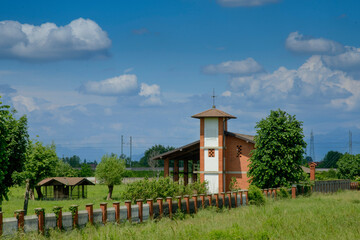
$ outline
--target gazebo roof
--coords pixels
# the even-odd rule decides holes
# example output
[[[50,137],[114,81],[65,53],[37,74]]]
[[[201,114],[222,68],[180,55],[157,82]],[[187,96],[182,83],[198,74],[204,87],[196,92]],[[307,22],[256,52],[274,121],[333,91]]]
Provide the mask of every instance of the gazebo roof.
[[[203,112],[193,115],[192,118],[197,118],[214,117],[222,117],[236,119],[236,117],[225,112],[215,108],[211,108]]]
[[[52,178],[48,178],[44,179],[37,184],[37,186],[50,186],[55,184],[53,183],[59,183],[68,186],[87,185],[96,185],[87,179],[82,177],[54,177]]]

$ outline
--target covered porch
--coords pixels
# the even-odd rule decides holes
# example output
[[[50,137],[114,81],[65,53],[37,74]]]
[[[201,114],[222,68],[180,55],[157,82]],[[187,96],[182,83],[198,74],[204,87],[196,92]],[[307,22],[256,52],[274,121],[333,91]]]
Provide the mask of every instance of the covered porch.
[[[199,167],[200,151],[200,141],[196,141],[189,144],[178,148],[168,152],[158,155],[152,158],[152,160],[164,160],[164,177],[168,177],[172,174],[174,181],[178,182],[180,178],[180,174],[182,174],[184,179],[184,185],[188,185],[190,176],[191,182],[197,182],[197,172]],[[183,171],[180,171],[180,166],[183,166]],[[174,169],[170,172],[170,168]]]

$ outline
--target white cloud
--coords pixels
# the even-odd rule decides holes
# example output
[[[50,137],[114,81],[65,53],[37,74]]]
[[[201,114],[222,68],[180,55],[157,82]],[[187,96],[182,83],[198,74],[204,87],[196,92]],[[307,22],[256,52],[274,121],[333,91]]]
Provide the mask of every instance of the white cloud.
[[[288,69],[284,67],[280,67],[272,73],[260,74],[249,76],[233,78],[230,84],[233,91],[242,92],[245,97],[259,101],[284,103],[284,99],[288,103],[293,102],[300,103],[304,100],[312,99],[314,104],[322,104],[334,107],[344,107],[348,110],[354,109],[360,102],[360,81],[355,80],[344,72],[337,70],[333,70],[326,66],[320,56],[312,56],[301,66],[297,69]]]
[[[209,65],[205,67],[204,66],[203,72],[209,74],[215,74],[220,73],[224,74],[241,75],[246,75],[263,71],[263,67],[257,62],[252,58],[247,58],[247,59],[239,61],[231,61],[223,62],[219,64],[215,65]]]
[[[35,110],[39,110],[40,109],[33,98],[29,97],[21,96],[22,95],[18,95],[14,97],[13,96],[12,101],[13,102],[15,109],[16,109],[20,112],[31,112]]]
[[[221,96],[227,97],[231,97],[232,94],[231,91],[226,91],[224,92],[223,92]]]
[[[305,37],[305,36],[297,32],[291,32],[286,40],[286,48],[294,52],[305,53],[330,54],[337,54],[343,52],[344,52],[345,49],[343,45],[335,41],[322,38]]]
[[[82,85],[79,89],[81,93],[97,95],[106,96],[116,96],[121,95],[128,94],[138,89],[137,77],[133,74],[125,74],[117,77],[110,78],[99,82],[90,81]]]
[[[160,95],[160,86],[156,84],[151,85],[145,84],[147,83],[142,83],[139,95],[141,96],[145,96],[146,97]]]
[[[276,3],[280,1],[281,0],[217,0],[217,1],[221,6],[228,7],[250,7],[261,6],[267,4]]]
[[[335,56],[323,56],[324,61],[328,66],[332,68],[348,70],[351,69],[357,70],[360,65],[360,48],[352,47],[348,47],[347,45],[345,52]]]
[[[0,21],[0,58],[7,58],[23,60],[55,60],[70,59],[87,58],[95,56],[103,56],[107,54],[107,50],[111,45],[111,41],[108,37],[106,32],[102,30],[100,26],[95,22],[89,19],[79,18],[64,26],[58,26],[53,23],[45,23],[39,26],[35,26],[30,24],[22,24],[16,21]]]
[[[139,96],[147,97],[147,99],[141,103],[142,106],[153,105],[161,105],[162,103],[161,99],[160,98],[160,86],[156,84],[151,85],[145,84],[147,83],[142,83],[141,86],[140,93],[139,91]]]

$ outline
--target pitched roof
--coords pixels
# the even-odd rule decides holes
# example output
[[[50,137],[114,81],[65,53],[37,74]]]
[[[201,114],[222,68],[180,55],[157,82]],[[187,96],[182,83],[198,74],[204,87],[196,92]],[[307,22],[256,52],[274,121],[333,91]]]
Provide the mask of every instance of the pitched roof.
[[[81,177],[55,177],[51,178],[48,178],[44,179],[37,184],[37,186],[46,186],[53,185],[54,182],[58,182],[59,183],[67,186],[84,185],[95,185],[90,181],[85,178]]]
[[[220,117],[231,118],[236,119],[236,117],[225,112],[215,108],[210,108],[212,109],[209,109],[200,113],[193,115],[192,118],[196,118],[213,117]]]
[[[254,137],[255,136],[249,135],[244,134],[236,133],[225,131],[225,135],[230,136],[231,136],[241,139],[245,141],[250,142],[254,144],[255,144]]]
[[[168,158],[172,160],[178,160],[176,159],[183,160],[198,160],[200,155],[200,142],[199,140],[183,146],[167,152],[156,156],[150,159],[155,160],[165,159]]]
[[[309,174],[310,172],[310,168],[303,166],[301,166],[301,167],[304,172]]]

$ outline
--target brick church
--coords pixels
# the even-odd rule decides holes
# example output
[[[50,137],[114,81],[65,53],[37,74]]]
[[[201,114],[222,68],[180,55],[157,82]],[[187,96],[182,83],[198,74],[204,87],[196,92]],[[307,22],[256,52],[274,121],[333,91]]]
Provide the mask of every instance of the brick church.
[[[196,181],[199,173],[201,182],[208,181],[209,192],[214,193],[229,191],[229,187],[232,177],[236,178],[238,187],[242,189],[247,189],[249,185],[247,174],[251,149],[253,151],[255,143],[253,136],[232,132],[228,131],[228,120],[237,118],[214,107],[210,109],[192,116],[192,118],[196,118],[200,120],[200,140],[194,142],[157,156],[152,159],[157,160],[164,159],[164,177],[170,176],[170,164],[173,170],[172,173],[174,181],[179,181],[179,174],[182,173],[184,177],[184,185],[188,184],[189,180]],[[179,171],[179,163],[183,161],[183,171]]]

